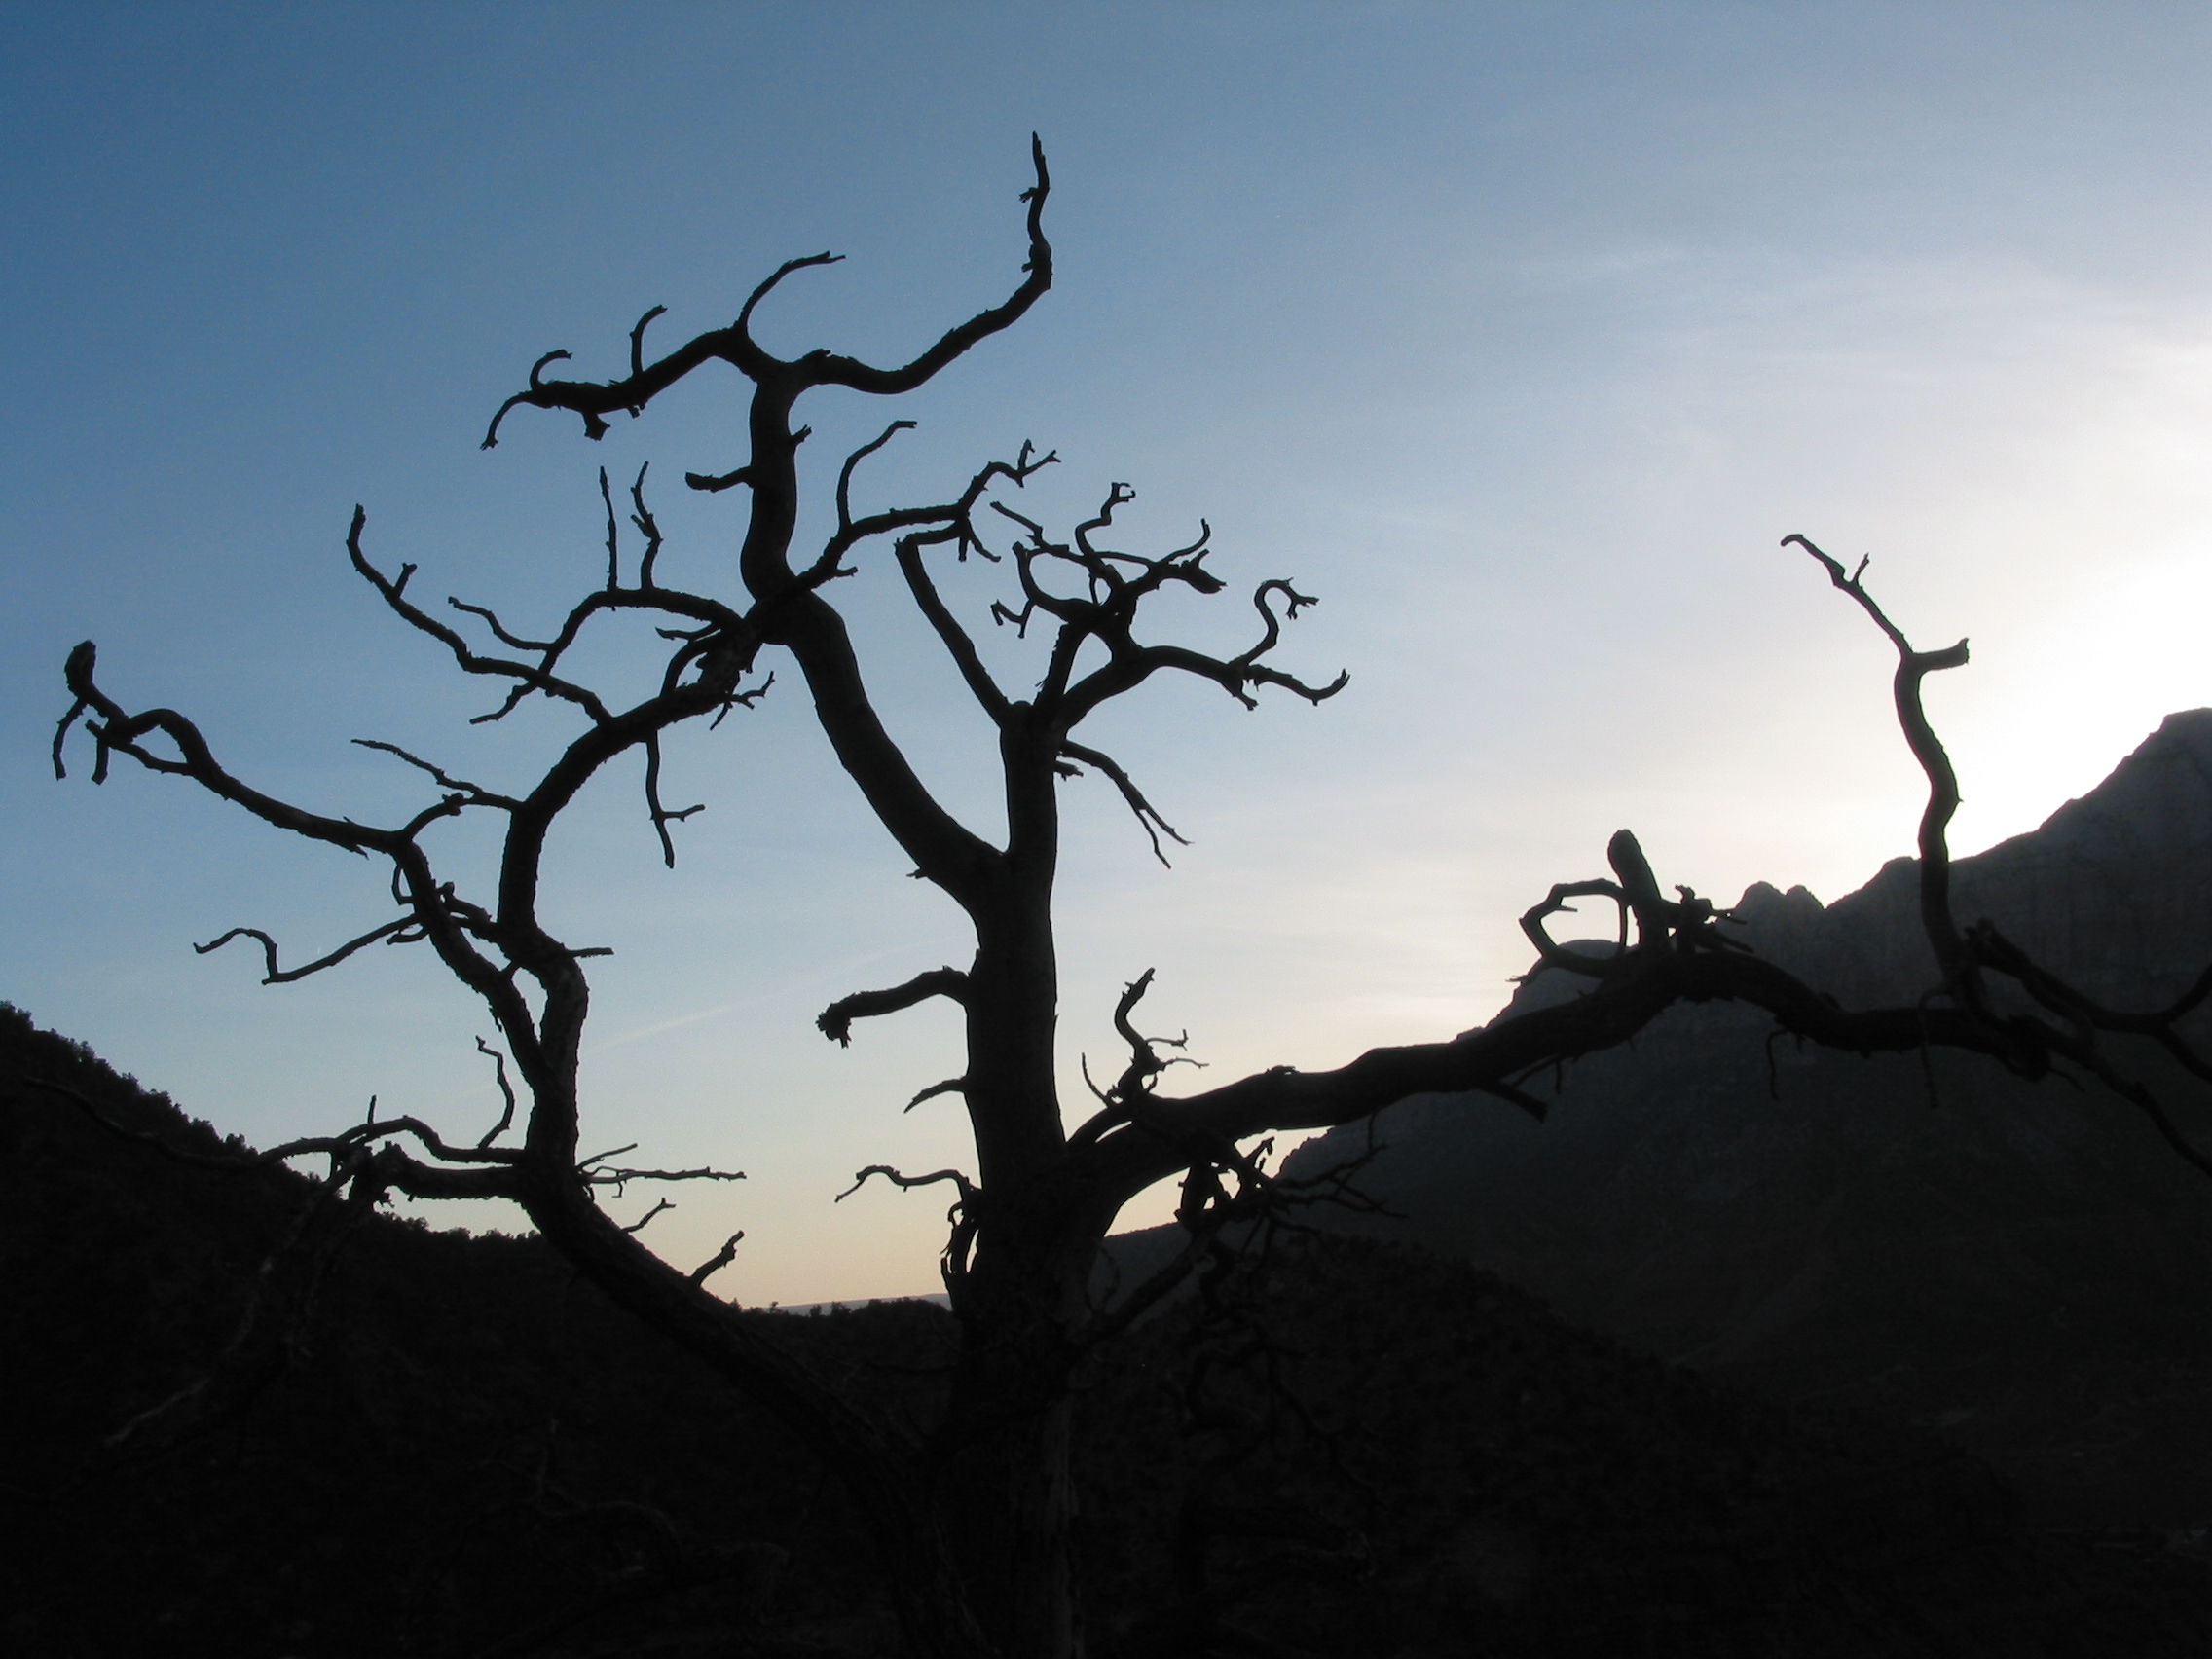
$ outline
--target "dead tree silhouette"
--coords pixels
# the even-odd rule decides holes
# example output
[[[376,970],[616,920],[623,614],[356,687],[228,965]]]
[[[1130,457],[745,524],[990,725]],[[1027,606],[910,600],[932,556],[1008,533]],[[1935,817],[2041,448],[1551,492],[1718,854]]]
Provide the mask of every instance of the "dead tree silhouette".
[[[306,966],[284,970],[267,934],[235,928],[263,946],[270,983],[330,970],[374,941],[424,943],[491,1011],[520,1086],[498,1126],[464,1145],[409,1117],[370,1123],[284,1149],[330,1155],[334,1194],[511,1198],[582,1274],[793,1425],[844,1484],[865,1519],[912,1650],[931,1659],[1073,1659],[1084,1643],[1070,1556],[1069,1382],[1076,1365],[1189,1272],[1225,1227],[1264,1210],[1274,1189],[1253,1138],[1355,1122],[1416,1092],[1483,1092],[1543,1116],[1524,1085],[1540,1071],[1626,1041],[1675,1004],[1729,1000],[1755,1005],[1796,1038],[1861,1053],[1960,1048],[2033,1079],[2059,1069],[2098,1080],[2152,1119],[2179,1156],[2212,1172],[2110,1040],[2150,1038],[2201,1080],[2212,1074],[2179,1025],[2212,994],[2212,967],[2170,1006],[2137,1013],[2101,1008],[2040,967],[1986,921],[1962,926],[1950,910],[1945,834],[1959,791],[1920,701],[1926,676],[1965,664],[1968,647],[1917,650],[1842,564],[1792,536],[1897,647],[1897,716],[1931,789],[1921,825],[1922,918],[1942,975],[1914,1005],[1850,1011],[1739,945],[1713,903],[1682,888],[1670,900],[1627,830],[1608,843],[1609,876],[1556,885],[1521,921],[1542,963],[1587,981],[1587,994],[1445,1041],[1373,1050],[1330,1072],[1278,1067],[1181,1096],[1159,1091],[1171,1056],[1133,1022],[1150,975],[1135,979],[1115,1013],[1129,1063],[1072,1127],[1055,1084],[1056,970],[1052,908],[1062,783],[1094,771],[1113,787],[1154,842],[1176,833],[1119,760],[1077,738],[1087,718],[1161,674],[1189,676],[1249,705],[1268,690],[1320,703],[1344,688],[1274,666],[1286,624],[1314,601],[1282,578],[1256,583],[1254,643],[1229,657],[1139,637],[1140,609],[1167,589],[1219,595],[1204,528],[1188,545],[1150,555],[1107,545],[1128,487],[1113,484],[1095,515],[1059,538],[1005,501],[1056,457],[1030,447],[977,469],[950,500],[865,513],[852,506],[856,473],[909,422],[894,421],[836,469],[833,532],[811,553],[793,550],[801,503],[799,400],[820,387],[889,397],[911,391],[1029,311],[1052,285],[1046,157],[1034,143],[1023,279],[903,365],[880,368],[823,349],[783,360],[755,340],[754,313],[786,278],[835,256],[792,259],[754,290],[733,321],[647,361],[648,311],[630,333],[628,374],[607,382],[545,379],[548,352],[493,420],[485,447],[518,407],[574,413],[590,438],[710,363],[750,383],[744,440],[731,471],[685,479],[699,492],[747,491],[738,594],[663,586],[654,570],[662,539],[640,476],[627,493],[642,554],[626,578],[610,492],[606,583],[578,599],[549,640],[517,636],[487,607],[451,601],[452,621],[411,597],[412,563],[389,574],[369,557],[358,508],[345,543],[353,568],[396,616],[448,648],[460,670],[504,686],[494,721],[535,697],[570,707],[581,728],[531,783],[495,790],[388,744],[373,743],[428,780],[428,804],[388,828],[313,813],[263,793],[226,768],[194,722],[166,707],[133,712],[100,686],[90,641],[69,653],[55,767],[77,721],[91,736],[95,783],[119,757],[194,782],[278,830],[389,862],[394,914]],[[795,664],[823,733],[875,818],[973,926],[973,959],[832,1003],[819,1024],[842,1044],[857,1022],[945,997],[965,1019],[965,1069],[916,1097],[957,1096],[973,1130],[972,1169],[863,1172],[953,1195],[941,1271],[963,1337],[948,1411],[923,1433],[877,1419],[838,1395],[704,1287],[729,1251],[693,1272],[663,1262],[594,1201],[608,1182],[708,1180],[722,1171],[639,1169],[581,1153],[578,1052],[589,1005],[585,949],[555,937],[539,914],[540,866],[550,830],[586,783],[621,757],[642,754],[645,809],[665,861],[691,807],[669,809],[660,793],[662,734],[754,702],[783,664]],[[977,833],[936,798],[879,718],[833,585],[863,559],[889,557],[996,736],[1007,826],[1003,846]],[[1109,1309],[1088,1294],[1100,1241],[1124,1204],[1156,1182],[1180,1177],[1191,1249]],[[587,625],[640,612],[670,642],[657,690],[629,706],[613,705],[564,666]],[[1026,696],[995,680],[940,580],[973,555],[1005,584],[986,615],[1039,643],[1043,671]],[[423,841],[432,825],[476,812],[506,820],[495,891],[471,897],[440,874]],[[1554,943],[1546,923],[1579,898],[1617,911],[1618,950],[1597,956]]]

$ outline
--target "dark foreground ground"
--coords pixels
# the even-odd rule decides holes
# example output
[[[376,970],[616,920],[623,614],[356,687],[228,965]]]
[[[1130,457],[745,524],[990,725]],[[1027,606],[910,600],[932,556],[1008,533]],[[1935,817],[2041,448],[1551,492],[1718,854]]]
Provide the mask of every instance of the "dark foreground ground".
[[[102,1449],[115,1428],[208,1372],[235,1331],[258,1268],[305,1197],[295,1178],[191,1170],[107,1135],[21,1076],[67,1081],[135,1125],[209,1151],[220,1138],[10,1011],[0,1017],[0,1410],[6,1423],[0,1649],[36,1655],[652,1655],[771,1659],[898,1652],[862,1543],[837,1493],[777,1427],[603,1303],[534,1240],[458,1236],[379,1221],[350,1243],[280,1375],[210,1433],[132,1457]],[[2212,1648],[2212,1575],[2195,1538],[2119,1524],[2088,1531],[2033,1527],[2006,1480],[1930,1436],[1867,1417],[1807,1414],[1726,1390],[1569,1327],[1491,1275],[1406,1247],[1341,1238],[1289,1246],[1208,1308],[1191,1301],[1103,1356],[1082,1398],[1085,1557],[1096,1649],[1109,1656],[1202,1651],[1163,1609],[1191,1591],[1250,1587],[1230,1617],[1253,1639],[1243,1651],[1347,1655],[2200,1655]],[[893,1408],[924,1411],[952,1322],[933,1306],[898,1303],[824,1315],[756,1314],[817,1365]],[[1289,1536],[1253,1537],[1255,1515]]]

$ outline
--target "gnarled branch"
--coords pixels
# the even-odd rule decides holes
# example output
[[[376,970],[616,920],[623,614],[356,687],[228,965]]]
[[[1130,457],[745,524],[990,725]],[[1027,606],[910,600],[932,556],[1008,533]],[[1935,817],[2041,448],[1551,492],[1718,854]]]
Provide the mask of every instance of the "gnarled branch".
[[[849,1046],[852,1021],[858,1018],[874,1017],[900,1012],[937,996],[965,1003],[968,976],[948,966],[923,972],[901,985],[882,990],[857,992],[835,1001],[818,1016],[817,1023],[824,1035],[841,1046]]]

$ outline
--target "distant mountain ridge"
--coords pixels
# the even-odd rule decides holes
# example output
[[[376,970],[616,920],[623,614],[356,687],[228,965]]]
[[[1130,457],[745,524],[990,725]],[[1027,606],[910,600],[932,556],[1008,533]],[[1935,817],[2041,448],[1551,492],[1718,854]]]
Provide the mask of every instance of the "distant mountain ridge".
[[[1345,1229],[1412,1239],[1492,1269],[1581,1321],[1647,1349],[1783,1395],[1874,1406],[1939,1423],[2069,1514],[2150,1505],[2180,1517],[2212,1512],[2212,1184],[2172,1157],[2131,1108],[2104,1093],[2023,1084],[1972,1055],[1849,1057],[1767,1041],[1769,1023],[1753,1010],[1711,1006],[1675,1010],[1634,1043],[1570,1069],[1543,1125],[1483,1096],[1421,1096],[1378,1120],[1382,1151],[1363,1182],[1406,1219],[1337,1217]],[[2212,958],[2212,709],[2173,715],[2101,785],[2031,831],[1955,865],[1955,910],[1964,922],[1985,917],[2086,993],[2120,1007],[2149,1007],[2175,994]],[[1825,907],[1806,890],[1754,885],[1737,905],[1745,942],[1850,1007],[1911,1002],[1937,977],[1917,918],[1917,861],[1898,859],[1861,890]],[[2205,1091],[2157,1056],[2137,1056],[2195,1134],[2212,1128]],[[1306,1175],[1364,1150],[1369,1130],[1355,1124],[1294,1151],[1285,1169]],[[1578,993],[1568,975],[1534,975],[1501,1015]]]
[[[2040,828],[1954,864],[1954,910],[1964,921],[1988,916],[2034,955],[2094,997],[2145,1007],[2179,992],[2212,957],[2212,708],[2172,715],[2094,791],[2058,808]],[[1867,885],[1825,909],[1801,887],[1783,895],[1762,882],[1747,892],[1739,907],[1753,946],[1853,1006],[1911,999],[1933,983],[1937,974],[1917,916],[1918,860],[1892,860]]]

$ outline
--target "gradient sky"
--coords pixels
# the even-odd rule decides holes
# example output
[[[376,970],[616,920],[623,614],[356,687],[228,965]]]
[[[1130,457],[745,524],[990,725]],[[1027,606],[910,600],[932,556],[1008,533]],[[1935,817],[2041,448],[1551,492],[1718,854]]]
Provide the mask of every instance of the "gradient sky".
[[[498,787],[564,727],[467,728],[484,696],[387,614],[344,566],[342,535],[360,501],[373,557],[533,628],[568,606],[604,560],[594,473],[733,466],[742,383],[706,374],[592,446],[570,418],[519,411],[488,455],[482,424],[546,350],[616,374],[637,313],[661,303],[660,346],[719,323],[781,259],[830,246],[850,257],[780,290],[759,324],[769,345],[898,358],[1017,281],[1029,131],[1050,148],[1057,285],[1030,316],[897,408],[837,392],[808,406],[816,476],[895,414],[923,423],[862,477],[865,500],[931,498],[1030,437],[1066,459],[1035,502],[1063,527],[1119,479],[1137,487],[1131,544],[1173,546],[1204,516],[1233,581],[1286,574],[1319,597],[1276,660],[1351,687],[1324,708],[1161,683],[1102,723],[1101,736],[1194,844],[1165,872],[1103,785],[1072,785],[1063,901],[1065,1051],[1110,1063],[1116,988],[1156,967],[1150,1013],[1224,1079],[1266,1064],[1337,1065],[1372,1044],[1448,1037],[1491,1015],[1529,960],[1513,919],[1553,881],[1599,874],[1609,831],[1636,828],[1664,879],[1730,899],[1757,878],[1838,897],[1909,847],[1920,787],[1888,715],[1888,649],[1782,535],[1873,558],[1874,590],[1922,645],[1972,636],[1975,660],[1930,694],[1964,778],[1961,852],[2023,831],[2094,783],[2168,711],[2212,702],[2212,15],[2195,6],[1578,5],[0,6],[0,341],[11,381],[1,446],[0,995],[256,1142],[350,1123],[368,1098],[471,1131],[497,1109],[473,1038],[488,1021],[422,952],[382,951],[300,985],[264,989],[250,951],[194,957],[189,942],[249,923],[304,957],[385,919],[380,873],[127,766],[101,791],[47,769],[64,652],[92,637],[111,693],[190,712],[244,776],[320,809],[387,818],[421,797],[406,772],[345,740],[393,739]],[[942,1204],[930,1194],[831,1197],[865,1161],[933,1167],[962,1156],[956,1104],[899,1105],[956,1067],[943,1005],[866,1025],[839,1051],[811,1023],[833,997],[966,955],[954,910],[914,884],[784,684],[759,709],[674,746],[669,794],[710,802],[662,869],[628,772],[584,799],[554,854],[555,921],[618,952],[596,974],[588,1135],[668,1163],[745,1167],[745,1186],[684,1193],[645,1236],[685,1266],[747,1229],[723,1294],[785,1302],[934,1289]],[[875,568],[843,589],[896,726],[978,826],[991,826],[986,730]],[[742,501],[656,493],[685,580],[724,583]],[[1250,613],[1229,597],[1175,623],[1233,649]]]

